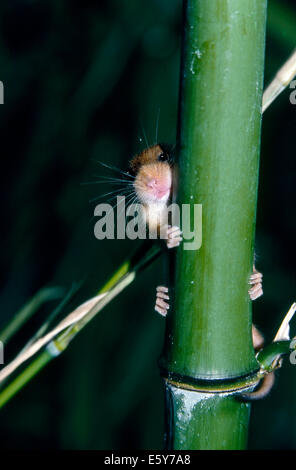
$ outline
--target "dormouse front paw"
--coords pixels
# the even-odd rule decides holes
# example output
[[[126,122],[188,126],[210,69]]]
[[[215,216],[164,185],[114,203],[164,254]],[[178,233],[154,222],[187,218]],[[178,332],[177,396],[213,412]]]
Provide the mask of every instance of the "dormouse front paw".
[[[173,248],[179,246],[183,238],[182,236],[182,232],[178,226],[168,226],[167,230],[167,234],[166,241],[167,248]]]

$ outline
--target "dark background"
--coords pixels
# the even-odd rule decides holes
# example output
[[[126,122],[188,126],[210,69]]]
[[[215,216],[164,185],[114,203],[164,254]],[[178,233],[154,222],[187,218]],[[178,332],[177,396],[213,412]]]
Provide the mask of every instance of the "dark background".
[[[160,108],[159,137],[161,141],[174,142],[177,116],[181,18],[181,0],[92,0],[9,0],[0,3],[0,76],[5,88],[5,104],[0,107],[2,225],[0,329],[40,287],[60,285],[69,290],[73,282],[85,281],[74,301],[74,305],[94,294],[128,255],[135,243],[128,241],[97,241],[93,234],[93,205],[88,200],[109,191],[108,185],[80,185],[98,174],[113,176],[112,172],[101,168],[95,160],[125,168],[130,156],[144,148],[143,124],[149,143],[154,141],[158,112]],[[102,312],[74,341],[66,352],[47,367],[0,411],[0,440],[2,449],[117,449],[122,448],[157,449],[163,446],[164,395],[157,362],[161,352],[164,334],[164,320],[153,312],[155,286],[162,278],[162,267],[160,259],[139,277],[133,285]],[[264,297],[254,304],[255,323],[264,332],[267,342],[272,339],[285,313],[296,298],[294,249],[296,228],[295,207],[295,108],[290,103],[287,89],[264,115],[256,240],[257,268],[264,273]],[[252,407],[249,448],[296,448],[296,369],[286,361],[270,397]],[[295,47],[296,29],[296,8],[293,1],[269,0],[265,81],[269,81]],[[57,303],[46,305],[4,352],[7,362]]]

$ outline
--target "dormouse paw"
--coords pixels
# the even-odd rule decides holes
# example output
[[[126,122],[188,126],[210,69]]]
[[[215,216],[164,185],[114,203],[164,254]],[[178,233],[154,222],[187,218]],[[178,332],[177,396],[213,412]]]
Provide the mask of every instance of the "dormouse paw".
[[[158,286],[156,289],[156,298],[155,309],[160,315],[165,316],[167,315],[167,311],[169,308],[169,303],[165,300],[169,300],[168,289],[167,287],[162,286]]]
[[[167,231],[167,238],[166,240],[167,248],[173,248],[179,246],[183,238],[182,237],[182,232],[178,226],[168,226]]]
[[[262,273],[258,272],[255,267],[254,265],[253,267],[253,273],[250,277],[249,282],[249,284],[253,286],[250,288],[248,292],[251,300],[255,300],[260,297],[263,293],[262,282],[263,277]]]

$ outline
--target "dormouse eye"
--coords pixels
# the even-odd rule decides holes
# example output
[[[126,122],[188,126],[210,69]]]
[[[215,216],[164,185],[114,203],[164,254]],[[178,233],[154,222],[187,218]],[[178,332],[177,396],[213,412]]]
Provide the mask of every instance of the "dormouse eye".
[[[158,156],[158,160],[164,162],[162,161],[167,161],[169,158],[167,154],[163,153],[162,153]]]

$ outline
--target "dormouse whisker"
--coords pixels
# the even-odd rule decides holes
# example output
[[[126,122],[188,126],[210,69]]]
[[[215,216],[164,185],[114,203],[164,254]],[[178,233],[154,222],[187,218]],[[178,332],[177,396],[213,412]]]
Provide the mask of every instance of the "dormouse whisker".
[[[135,177],[127,172],[124,171],[118,168],[111,165],[109,165],[103,162],[97,161],[96,162],[105,167],[112,170],[117,172],[128,177],[129,178],[135,178]]]
[[[101,198],[103,198],[107,196],[116,194],[116,195],[120,196],[120,192],[122,194],[133,192],[134,191],[129,188],[124,189],[120,188],[110,192],[106,193],[102,195],[97,196],[88,201],[91,203]]]

